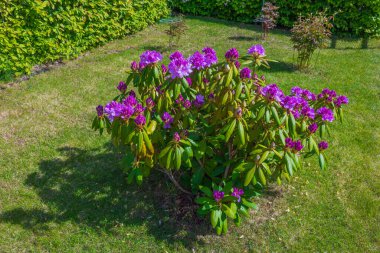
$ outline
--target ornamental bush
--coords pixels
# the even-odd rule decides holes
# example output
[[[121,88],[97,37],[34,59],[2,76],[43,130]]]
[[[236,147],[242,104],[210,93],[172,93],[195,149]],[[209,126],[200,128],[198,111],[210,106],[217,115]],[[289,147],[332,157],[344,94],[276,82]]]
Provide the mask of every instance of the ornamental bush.
[[[0,1],[0,75],[19,75],[30,72],[34,65],[56,60],[76,57],[82,52],[111,40],[142,29],[168,14],[167,1],[157,0],[132,0],[128,1],[108,0],[53,0],[47,1],[25,0],[14,0],[10,1]]]
[[[305,16],[311,13],[315,13],[326,10],[328,16],[337,13],[334,22],[334,32],[339,32],[350,33],[354,35],[367,37],[380,35],[380,0],[320,0],[316,1],[306,0],[276,0],[275,3],[279,8],[279,17],[278,24],[291,28],[299,16]],[[169,0],[169,5],[173,8],[185,13],[195,15],[210,16],[224,19],[250,23],[259,15],[264,1],[260,0]]]
[[[99,105],[92,127],[101,133],[105,131],[111,135],[112,143],[124,152],[123,165],[129,183],[135,182],[139,184],[155,170],[165,173],[178,189],[194,198],[199,207],[197,214],[210,217],[211,224],[218,234],[226,233],[229,218],[239,226],[243,216],[249,216],[249,208],[256,208],[252,198],[258,194],[260,190],[271,182],[282,183],[303,167],[303,158],[317,155],[321,169],[326,169],[327,162],[325,151],[328,147],[326,139],[332,122],[337,118],[343,119],[342,105],[348,103],[346,96],[338,96],[334,90],[324,89],[319,95],[298,87],[292,87],[290,94],[286,95],[276,84],[267,84],[264,76],[258,77],[257,71],[259,66],[266,66],[269,62],[264,48],[260,45],[253,45],[242,58],[236,48],[226,51],[225,60],[219,63],[215,51],[207,47],[186,58],[178,51],[170,55],[169,66],[159,65],[163,58],[159,52],[147,51],[140,56],[140,63],[132,62],[129,76],[117,86],[119,94],[105,106]],[[136,92],[127,87],[136,87]]]

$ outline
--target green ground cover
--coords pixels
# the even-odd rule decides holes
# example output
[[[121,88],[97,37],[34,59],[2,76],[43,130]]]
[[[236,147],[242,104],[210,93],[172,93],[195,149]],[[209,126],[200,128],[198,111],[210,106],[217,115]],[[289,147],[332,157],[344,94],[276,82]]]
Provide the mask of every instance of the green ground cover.
[[[270,188],[258,202],[260,208],[239,228],[232,226],[227,236],[217,237],[207,224],[189,215],[190,211],[180,207],[186,200],[175,198],[175,191],[170,184],[160,183],[153,177],[145,183],[148,187],[129,186],[121,175],[119,163],[120,156],[113,151],[108,136],[100,137],[90,129],[95,107],[114,95],[116,83],[125,78],[125,72],[132,60],[136,60],[144,50],[153,49],[169,54],[165,47],[168,40],[164,32],[166,25],[153,26],[137,34],[90,51],[88,55],[33,77],[29,80],[12,86],[1,84],[0,97],[0,252],[77,252],[81,251],[96,252],[180,252],[185,251],[243,252],[283,251],[300,252],[310,251],[327,252],[378,252],[380,248],[380,101],[380,41],[372,39],[368,49],[360,49],[360,40],[338,40],[336,48],[321,50],[315,64],[308,72],[298,72],[293,68],[294,56],[288,31],[275,30],[265,42],[260,41],[260,32],[257,26],[200,18],[188,18],[189,29],[183,38],[179,49],[187,55],[206,46],[213,46],[220,55],[231,47],[236,47],[243,53],[252,44],[263,43],[270,58],[278,60],[270,70],[261,71],[271,83],[276,83],[286,91],[296,84],[317,92],[326,86],[348,96],[351,102],[345,109],[345,123],[334,125],[328,154],[330,165],[328,171],[320,171],[316,160],[306,164],[289,185]]]

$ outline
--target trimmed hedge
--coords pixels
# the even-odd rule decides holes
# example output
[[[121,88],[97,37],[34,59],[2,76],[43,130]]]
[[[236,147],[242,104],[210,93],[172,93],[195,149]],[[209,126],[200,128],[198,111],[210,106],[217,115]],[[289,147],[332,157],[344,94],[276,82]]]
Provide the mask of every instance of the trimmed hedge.
[[[13,0],[11,1],[0,1],[0,19],[1,23],[0,38],[0,75],[19,75],[29,72],[34,65],[64,58],[76,57],[82,52],[111,40],[142,29],[169,14],[166,1],[160,0],[51,0],[47,1],[35,0]]]
[[[314,13],[318,11],[326,10],[329,15],[339,11],[334,20],[335,32],[343,32],[365,37],[372,36],[380,36],[380,0],[287,0],[272,0],[279,7],[279,24],[290,28],[300,15],[304,16],[310,13]],[[169,0],[169,5],[176,10],[194,15],[211,16],[224,19],[250,23],[259,16],[263,2],[262,0]]]

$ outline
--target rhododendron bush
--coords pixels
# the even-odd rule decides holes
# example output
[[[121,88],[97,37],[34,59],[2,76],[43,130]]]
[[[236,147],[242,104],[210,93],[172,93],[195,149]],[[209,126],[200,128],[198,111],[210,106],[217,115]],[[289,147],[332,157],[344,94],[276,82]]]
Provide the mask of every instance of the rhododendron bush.
[[[142,183],[144,178],[149,176],[152,170],[157,170],[166,174],[178,189],[185,193],[192,195],[199,206],[198,215],[210,217],[212,226],[219,234],[227,232],[227,223],[229,219],[239,226],[242,216],[249,216],[249,208],[256,208],[253,199],[269,182],[281,182],[290,179],[292,175],[304,165],[301,159],[315,155],[318,159],[321,168],[325,170],[327,162],[325,151],[328,147],[326,139],[330,131],[329,126],[336,118],[343,119],[342,105],[348,103],[346,96],[338,96],[334,90],[324,89],[319,95],[298,87],[293,87],[288,96],[275,84],[267,84],[264,76],[259,77],[256,72],[260,66],[269,66],[265,50],[261,45],[253,45],[244,57],[240,57],[237,49],[233,48],[226,52],[224,61],[218,63],[216,52],[211,48],[206,48],[186,58],[182,53],[177,51],[170,55],[170,63],[166,66],[161,64],[163,57],[159,52],[147,51],[141,55],[139,63],[133,62],[128,77],[116,87],[120,92],[113,100],[104,106],[97,106],[97,115],[93,122],[93,128],[101,133],[105,130],[110,134],[113,144],[125,152],[122,163],[128,178],[128,182]]]

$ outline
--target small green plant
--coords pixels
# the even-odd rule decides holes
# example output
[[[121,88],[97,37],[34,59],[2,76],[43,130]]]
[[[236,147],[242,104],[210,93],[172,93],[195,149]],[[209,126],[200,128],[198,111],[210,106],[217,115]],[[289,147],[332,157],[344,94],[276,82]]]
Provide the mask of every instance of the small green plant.
[[[140,57],[140,63],[133,62],[127,80],[118,84],[119,95],[104,107],[99,105],[92,127],[102,133],[105,129],[111,136],[112,142],[124,152],[123,166],[129,183],[136,182],[140,185],[153,169],[164,172],[179,190],[192,196],[199,206],[198,214],[210,218],[211,224],[218,234],[226,233],[229,219],[239,226],[244,216],[249,216],[249,209],[256,208],[253,199],[265,186],[272,182],[282,183],[302,168],[302,158],[317,155],[322,170],[327,166],[325,151],[329,147],[325,139],[330,132],[329,125],[336,118],[343,119],[342,105],[348,103],[346,96],[338,96],[333,90],[325,89],[318,95],[299,87],[293,87],[290,95],[286,95],[276,84],[266,84],[265,78],[252,73],[252,69],[256,71],[258,66],[267,65],[268,60],[262,45],[253,45],[245,56],[240,58],[238,49],[232,48],[225,53],[225,61],[219,63],[215,51],[211,48],[203,48],[202,53],[197,51],[187,59],[178,51],[169,56],[171,61],[168,67],[159,63],[163,57],[158,51],[146,51]],[[137,89],[139,96],[133,90],[127,91],[130,84]],[[239,59],[245,60],[241,63],[250,67],[240,68]]]
[[[309,16],[305,17],[300,17],[291,30],[291,40],[292,40],[294,49],[297,50],[297,65],[299,69],[309,68],[311,60],[315,50],[323,48],[327,46],[328,40],[331,35],[331,29],[333,26],[331,22],[332,16],[328,17],[323,13],[319,13],[315,15],[310,14]]]
[[[178,15],[169,25],[169,29],[165,30],[165,32],[169,37],[169,48],[171,48],[171,49],[177,46],[178,45],[181,38],[185,33],[188,28],[182,15]]]

